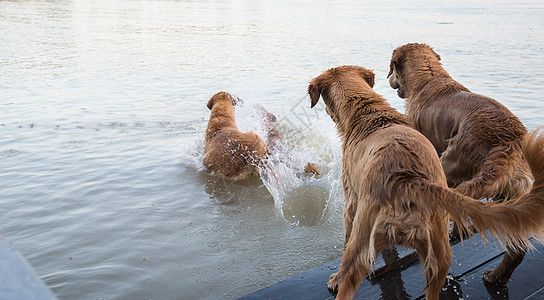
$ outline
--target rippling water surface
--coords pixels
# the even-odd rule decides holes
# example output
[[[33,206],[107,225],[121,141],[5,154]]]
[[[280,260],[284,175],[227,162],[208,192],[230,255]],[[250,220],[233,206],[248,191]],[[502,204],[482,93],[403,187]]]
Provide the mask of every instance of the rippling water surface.
[[[473,91],[496,98],[512,110],[531,129],[543,124],[544,60],[543,2],[473,2],[291,1],[256,2],[249,1],[0,1],[0,230],[21,252],[60,299],[236,298],[341,256],[343,233],[341,217],[343,201],[338,180],[341,166],[340,144],[333,124],[321,109],[311,110],[305,92],[309,81],[326,69],[343,64],[357,64],[376,70],[376,90],[403,112],[403,102],[388,85],[386,78],[392,49],[407,42],[426,42],[434,47],[452,76]],[[226,90],[245,100],[247,104],[260,104],[278,117],[278,126],[296,159],[318,163],[324,174],[320,177],[305,176],[294,166],[275,164],[278,180],[262,174],[236,183],[208,173],[202,165],[203,136],[209,115],[206,101],[219,90]],[[236,119],[249,130],[258,123],[240,108]]]

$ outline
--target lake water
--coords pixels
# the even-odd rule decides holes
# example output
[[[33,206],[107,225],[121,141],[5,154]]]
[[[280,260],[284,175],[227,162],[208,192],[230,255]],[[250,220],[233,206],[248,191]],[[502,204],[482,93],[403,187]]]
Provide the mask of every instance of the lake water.
[[[395,1],[56,1],[0,1],[0,232],[8,238],[36,269],[37,273],[60,299],[225,299],[239,297],[341,256],[343,241],[340,143],[333,124],[320,107],[310,111],[306,89],[310,80],[328,68],[350,63],[376,70],[376,91],[386,97],[394,107],[403,111],[403,102],[388,85],[386,77],[392,49],[409,42],[426,42],[434,47],[452,76],[473,91],[496,98],[512,110],[531,129],[543,124],[544,100],[544,2]],[[280,130],[298,159],[316,162],[322,169],[323,177],[315,178],[301,174],[296,168],[278,165],[284,175],[278,180],[256,177],[236,183],[208,173],[202,165],[203,137],[209,115],[206,103],[211,96],[222,89],[244,99],[248,105],[259,103],[277,116]],[[236,118],[249,130],[257,124],[240,108]]]

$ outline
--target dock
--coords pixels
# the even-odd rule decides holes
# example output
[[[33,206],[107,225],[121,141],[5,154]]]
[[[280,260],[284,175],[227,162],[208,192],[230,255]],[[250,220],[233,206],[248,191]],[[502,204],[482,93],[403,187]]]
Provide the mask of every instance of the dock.
[[[55,300],[56,298],[46,285],[40,280],[31,266],[4,236],[0,232],[0,299],[35,300]]]
[[[440,299],[446,300],[475,299],[489,299],[493,300],[518,299],[535,300],[544,298],[544,246],[537,242],[533,242],[535,249],[528,252],[523,261],[514,272],[510,281],[507,285],[489,284],[482,280],[483,272],[496,266],[502,259],[504,251],[499,245],[492,241],[484,244],[479,235],[477,234],[468,240],[452,245],[452,262],[446,282],[440,294]],[[417,255],[412,250],[389,248],[377,260],[373,274],[362,282],[357,291],[355,299],[425,299],[425,279]],[[240,298],[244,300],[263,299],[322,299],[331,300],[335,297],[328,290],[326,284],[330,274],[337,272],[340,264],[341,257],[326,264],[307,271]]]

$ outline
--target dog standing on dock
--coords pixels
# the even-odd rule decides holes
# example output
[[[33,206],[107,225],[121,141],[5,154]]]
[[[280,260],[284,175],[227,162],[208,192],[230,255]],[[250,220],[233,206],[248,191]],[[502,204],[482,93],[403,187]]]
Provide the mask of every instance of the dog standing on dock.
[[[493,236],[521,249],[528,245],[528,234],[541,237],[544,227],[544,203],[541,199],[544,195],[544,134],[532,133],[527,136],[523,147],[528,162],[536,178],[532,191],[521,198],[503,203],[485,203],[468,197],[449,189],[439,158],[432,144],[420,133],[411,126],[408,118],[388,105],[384,98],[373,91],[374,72],[358,66],[341,66],[327,71],[312,80],[308,88],[312,107],[316,105],[322,95],[327,112],[335,123],[343,142],[342,179],[345,202],[343,217],[345,234],[343,258],[338,273],[332,274],[328,282],[329,288],[338,290],[337,299],[352,299],[361,281],[370,272],[375,259],[386,246],[399,245],[415,249],[424,267],[427,299],[437,299],[444,283],[451,263],[451,251],[448,234],[450,219],[464,229],[471,223],[484,238],[487,228]]]
[[[451,78],[440,62],[440,57],[429,45],[413,43],[396,48],[393,52],[388,75],[390,86],[397,90],[399,97],[406,98],[406,114],[411,120],[413,126],[430,140],[438,153],[450,187],[470,197],[478,199],[486,197],[497,200],[517,198],[529,192],[531,188],[535,169],[532,174],[522,150],[522,143],[527,131],[519,119],[504,106],[494,99],[470,92],[467,88]],[[515,268],[522,262],[525,251],[514,251],[510,249],[496,269],[485,271],[483,278],[489,282],[507,283]],[[544,149],[534,149],[541,157]],[[535,172],[543,172],[539,168]]]

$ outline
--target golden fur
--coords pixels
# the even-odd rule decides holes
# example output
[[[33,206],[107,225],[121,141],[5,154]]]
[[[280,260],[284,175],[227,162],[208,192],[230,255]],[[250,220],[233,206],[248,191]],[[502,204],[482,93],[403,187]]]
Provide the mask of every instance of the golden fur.
[[[236,103],[237,99],[225,92],[220,92],[211,97],[207,105],[211,112],[209,122],[206,130],[205,143],[205,153],[203,164],[210,170],[222,174],[228,178],[235,179],[243,179],[258,171],[258,167],[267,157],[268,150],[266,144],[263,139],[253,132],[243,133],[238,130],[235,120],[234,107]]]
[[[432,143],[439,155],[450,186],[454,187],[460,192],[473,198],[494,197],[516,197],[526,193],[531,189],[532,176],[522,154],[521,144],[527,131],[519,119],[504,106],[494,99],[470,92],[467,88],[452,79],[440,63],[440,57],[429,45],[412,43],[402,46],[394,50],[390,65],[389,78],[391,87],[395,88],[401,98],[406,98],[406,114],[411,120],[415,128],[426,136]]]
[[[338,289],[337,299],[352,299],[361,281],[371,270],[374,260],[387,245],[402,245],[416,250],[424,267],[426,281],[427,299],[437,299],[451,263],[451,252],[448,235],[450,218],[464,229],[471,223],[484,236],[486,228],[494,236],[520,248],[527,246],[527,234],[540,235],[544,226],[544,202],[539,200],[544,192],[544,172],[536,173],[535,188],[531,193],[515,201],[488,204],[468,197],[449,189],[437,154],[431,143],[420,133],[411,126],[407,118],[388,105],[384,98],[373,91],[374,75],[372,71],[356,66],[343,66],[328,70],[311,81],[308,90],[313,107],[322,96],[328,113],[335,123],[343,142],[342,179],[345,202],[343,217],[345,232],[344,253],[338,273],[330,275],[328,287]],[[525,149],[534,154],[529,161],[530,165],[538,169],[544,165],[544,152],[532,150],[544,148],[544,136],[534,133],[528,137]]]
[[[439,55],[428,45],[413,43],[396,48],[393,52],[388,76],[391,87],[397,90],[399,96],[406,99],[406,113],[415,128],[428,138],[436,149],[450,186],[462,193],[476,199],[485,197],[497,199],[515,198],[530,192],[533,178],[522,151],[522,142],[527,132],[521,121],[504,106],[494,99],[470,92],[467,88],[451,78],[441,64]],[[514,253],[510,250],[499,267],[484,274],[484,279],[490,282],[507,282],[516,266],[522,261],[523,252]]]
[[[267,130],[267,140],[266,142],[254,132],[250,132],[244,133],[239,131],[235,121],[235,117],[234,106],[241,100],[225,92],[217,92],[208,102],[207,106],[211,111],[209,122],[206,130],[205,143],[205,153],[203,163],[210,171],[216,172],[221,174],[228,178],[235,179],[243,179],[257,172],[259,167],[262,167],[266,162],[268,153],[280,144],[285,144],[278,132],[273,123],[276,122],[276,117],[259,105]],[[308,173],[320,174],[318,167],[312,163],[308,163],[303,170]]]

